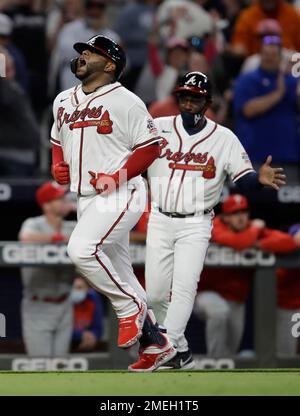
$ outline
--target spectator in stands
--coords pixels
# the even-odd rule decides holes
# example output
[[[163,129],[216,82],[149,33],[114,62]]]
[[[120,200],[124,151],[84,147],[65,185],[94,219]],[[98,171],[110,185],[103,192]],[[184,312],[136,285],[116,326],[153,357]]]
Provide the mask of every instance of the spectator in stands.
[[[13,22],[8,16],[4,14],[0,14],[0,45],[6,49],[13,59],[15,67],[16,72],[15,77],[16,82],[22,87],[24,91],[28,92],[29,84],[28,73],[27,68],[24,57],[20,49],[15,46],[11,40],[11,36],[13,27]]]
[[[223,13],[224,19],[217,21],[217,25],[222,32],[226,44],[230,44],[231,39],[234,28],[236,21],[240,14],[246,2],[243,0],[222,0],[222,4],[224,8]]]
[[[199,71],[208,74],[208,65],[204,55],[193,48],[188,41],[172,38],[167,42],[166,59],[166,64],[164,64],[159,55],[157,47],[154,43],[150,44],[150,51],[152,71],[157,76],[157,87],[156,85],[158,99],[153,102],[149,107],[149,111],[153,118],[155,118],[179,114],[179,109],[176,97],[173,93],[173,90],[180,76],[187,71]],[[216,119],[212,109],[208,109],[207,116],[212,119]]]
[[[245,5],[246,0],[224,0],[223,2],[225,10],[223,18],[216,19],[215,26],[216,26],[215,43],[218,53],[215,57],[214,61],[211,63],[212,71],[214,75],[216,88],[222,93],[226,93],[227,90],[232,88],[232,81],[239,75],[241,66],[245,56],[240,56],[233,52],[230,44],[235,23]]]
[[[300,313],[300,272],[299,268],[291,268],[285,269],[280,267],[277,271],[277,303],[278,307],[277,312],[277,353],[280,354],[292,357],[296,355],[297,353],[299,342],[299,338],[295,338],[292,334],[292,326],[296,323],[292,321],[292,316],[296,313]],[[299,243],[300,239],[300,224],[296,224],[289,228],[289,234],[295,238]]]
[[[193,36],[197,36],[202,37],[207,34],[212,32],[213,28],[213,21],[211,17],[200,5],[193,1],[185,0],[164,0],[158,9],[157,18],[161,35],[165,40],[173,36],[179,39],[187,39]]]
[[[202,274],[199,285],[199,292],[195,300],[194,313],[201,319],[206,320],[206,341],[208,354],[214,356],[224,356],[237,353],[238,351],[244,328],[245,304],[250,291],[254,269],[221,268],[212,270],[206,268]],[[222,214],[215,218],[212,236],[212,242],[238,250],[257,248],[269,252],[282,254],[292,252],[300,246],[300,236],[296,238],[280,231],[267,228],[263,220],[257,219],[249,220],[249,207],[247,199],[243,195],[236,194],[228,197],[222,205]]]
[[[295,163],[300,162],[300,144],[297,118],[300,89],[296,78],[289,74],[284,74],[280,71],[281,59],[281,38],[277,36],[265,36],[262,41],[261,52],[261,65],[257,70],[241,75],[236,82],[234,92],[235,131],[253,162],[260,162],[264,160],[272,147],[272,154],[274,162]]]
[[[144,67],[140,77],[136,85],[135,92],[143,101],[149,104],[158,99],[163,99],[169,96],[173,89],[179,74],[186,71],[189,53],[189,44],[187,40],[183,39],[170,38],[162,51],[160,47],[160,39],[158,33],[158,29],[155,24],[153,31],[149,37],[149,44],[148,48],[149,54],[149,62]]]
[[[282,30],[280,26],[276,20],[272,19],[266,19],[259,22],[256,30],[257,34],[261,40],[264,36],[270,35],[279,36],[282,40]],[[246,58],[241,69],[243,73],[252,71],[257,69],[261,64],[261,58],[260,53],[256,53]],[[287,73],[291,68],[292,60],[292,55],[296,52],[282,47],[282,54],[281,65],[280,70]]]
[[[120,38],[115,32],[107,28],[106,18],[107,0],[85,0],[85,5],[83,17],[75,20],[64,25],[58,34],[56,47],[53,51],[51,59],[51,65],[49,73],[49,81],[51,94],[55,96],[55,89],[57,77],[58,77],[59,87],[59,91],[73,87],[76,80],[70,69],[70,61],[74,56],[73,46],[74,42],[90,38],[96,35],[101,35],[108,36],[120,44]]]
[[[83,0],[63,0],[60,2],[55,2],[52,7],[48,14],[47,19],[46,32],[48,48],[52,50],[56,43],[57,36],[60,30],[64,24],[71,22],[81,17],[83,10]]]
[[[128,69],[123,78],[122,83],[125,87],[132,91],[133,91],[143,68],[148,61],[148,38],[153,28],[153,22],[157,5],[161,0],[137,0],[123,7],[120,13],[115,27],[116,31],[120,36],[126,50],[128,61]]]
[[[13,21],[13,29],[12,40],[17,47],[21,50],[25,57],[29,78],[29,91],[32,104],[37,116],[41,114],[46,105],[47,73],[48,62],[46,44],[46,35],[45,31],[46,25],[46,14],[40,3],[35,0],[16,0],[14,5],[3,12],[10,16]]]
[[[73,324],[72,305],[70,298],[74,274],[73,268],[37,267],[23,267],[21,271],[23,284],[23,295],[21,312],[23,337],[28,356],[53,357],[66,355],[69,350]],[[43,211],[43,215],[26,219],[21,227],[19,238],[21,242],[30,243],[54,243],[67,242],[75,226],[75,221],[65,221],[64,218],[69,212],[70,207],[64,197],[66,193],[65,188],[53,182],[47,182],[38,188],[36,195],[37,203]]]
[[[20,86],[15,81],[15,67],[13,59],[6,50],[0,48],[0,53],[5,56],[6,76],[0,79],[0,174],[2,176],[28,176],[33,175],[35,167],[36,155],[39,142],[39,133],[37,124],[27,96]]]
[[[236,22],[232,39],[233,51],[237,54],[247,56],[260,52],[260,40],[256,33],[258,23],[265,19],[275,19],[283,30],[282,39],[283,46],[292,50],[300,51],[300,38],[299,34],[300,18],[299,12],[290,4],[283,0],[259,0],[254,2],[241,13]]]
[[[93,289],[89,287],[85,279],[81,277],[77,277],[74,281],[71,293],[71,299],[73,303],[73,311],[74,319],[72,341],[72,347],[77,351],[93,351],[96,349],[98,341],[100,340],[103,334],[103,307],[100,295]]]
[[[169,96],[172,92],[179,76],[185,74],[188,68],[188,66],[190,47],[188,41],[183,39],[170,38],[166,44],[166,57],[165,64],[161,62],[161,67],[159,72],[156,77],[156,95],[159,100],[164,99]],[[150,63],[154,66],[154,61]]]
[[[270,35],[279,36],[282,40],[282,30],[277,21],[273,19],[267,19],[261,21],[257,26],[257,34],[261,41],[264,36]],[[259,67],[261,63],[260,54],[256,53],[247,57],[243,63],[241,70],[241,72],[248,72],[253,71]],[[283,47],[281,51],[281,61],[280,70],[287,73],[291,71],[292,59],[293,54],[297,52],[287,49]]]

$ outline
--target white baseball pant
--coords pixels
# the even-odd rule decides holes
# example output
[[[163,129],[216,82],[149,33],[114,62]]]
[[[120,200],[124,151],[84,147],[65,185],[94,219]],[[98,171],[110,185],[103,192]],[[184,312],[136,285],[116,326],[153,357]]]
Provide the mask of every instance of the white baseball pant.
[[[78,201],[78,222],[70,238],[68,246],[68,254],[78,270],[94,288],[109,298],[118,317],[126,317],[137,313],[142,301],[146,302],[146,295],[144,290],[134,274],[129,253],[129,232],[137,222],[144,211],[146,203],[146,190],[144,182],[141,178],[133,184],[126,184],[116,191],[106,196],[96,195],[88,196],[79,196]]]
[[[165,326],[170,339],[180,352],[187,351],[188,343],[184,335],[188,321],[192,312],[198,284],[211,235],[213,213],[202,216],[183,218],[170,218],[156,210],[152,210],[148,223],[145,278],[148,303],[153,309],[158,323]]]
[[[243,333],[245,316],[245,304],[226,300],[221,295],[216,292],[210,291],[203,291],[196,296],[194,308],[195,315],[200,319],[206,321],[206,327],[205,331],[206,339],[207,354],[214,357],[227,357],[225,356],[236,354],[238,351]]]

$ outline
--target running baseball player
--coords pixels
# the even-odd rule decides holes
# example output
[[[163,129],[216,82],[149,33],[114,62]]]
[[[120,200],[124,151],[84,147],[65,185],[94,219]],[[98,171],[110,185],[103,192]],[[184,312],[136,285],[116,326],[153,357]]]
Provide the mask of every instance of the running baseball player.
[[[78,222],[71,236],[68,246],[68,254],[80,272],[94,288],[108,297],[118,317],[119,326],[118,347],[127,348],[140,341],[140,359],[129,367],[129,371],[153,371],[174,356],[176,352],[166,336],[160,332],[152,313],[147,311],[146,296],[145,292],[134,275],[129,254],[129,232],[139,219],[145,208],[146,200],[146,188],[140,174],[147,169],[159,154],[159,137],[154,123],[142,101],[118,82],[126,63],[126,57],[121,47],[111,39],[103,36],[95,36],[85,43],[74,43],[74,49],[81,55],[71,61],[71,69],[82,83],[56,96],[53,107],[54,122],[51,133],[53,163],[51,172],[59,184],[70,184],[70,190],[78,194]]]
[[[148,169],[148,176],[150,184],[152,204],[148,227],[146,257],[146,290],[149,304],[153,307],[158,323],[166,327],[169,338],[177,349],[177,355],[166,365],[176,369],[189,369],[194,367],[194,361],[184,333],[192,311],[199,279],[211,235],[214,206],[219,202],[222,187],[227,175],[242,189],[258,189],[263,185],[268,185],[277,190],[285,183],[285,176],[282,168],[272,168],[270,164],[272,159],[270,155],[256,174],[247,154],[236,136],[228,129],[206,118],[205,113],[212,100],[212,88],[209,79],[199,71],[185,74],[175,89],[180,111],[180,115],[155,119],[155,123],[162,138],[160,145],[160,155]]]

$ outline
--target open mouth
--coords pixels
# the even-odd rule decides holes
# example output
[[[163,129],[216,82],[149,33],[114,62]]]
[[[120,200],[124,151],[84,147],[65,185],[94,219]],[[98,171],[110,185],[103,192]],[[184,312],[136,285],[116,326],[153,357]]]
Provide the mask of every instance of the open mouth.
[[[81,68],[85,66],[86,66],[86,62],[84,58],[79,58],[78,60],[77,69]]]

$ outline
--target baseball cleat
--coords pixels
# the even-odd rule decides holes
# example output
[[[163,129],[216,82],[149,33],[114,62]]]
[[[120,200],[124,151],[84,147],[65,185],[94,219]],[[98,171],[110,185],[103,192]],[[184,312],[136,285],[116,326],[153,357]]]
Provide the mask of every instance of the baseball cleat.
[[[161,366],[166,363],[170,360],[176,355],[176,350],[168,340],[164,347],[160,347],[156,345],[151,345],[144,349],[141,349],[139,353],[139,360],[133,364],[128,367],[129,372],[153,372]]]
[[[177,352],[177,353],[170,361],[166,363],[167,364],[159,369],[161,370],[189,370],[194,369],[195,365],[192,354],[190,350],[186,350],[188,351],[181,352]]]
[[[117,319],[119,323],[118,346],[121,348],[128,348],[135,344],[139,339],[142,335],[142,330],[145,318],[147,313],[147,309],[146,305],[142,302],[140,311],[136,314],[131,316]]]

